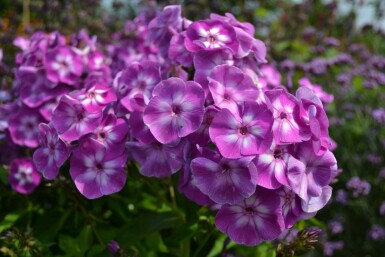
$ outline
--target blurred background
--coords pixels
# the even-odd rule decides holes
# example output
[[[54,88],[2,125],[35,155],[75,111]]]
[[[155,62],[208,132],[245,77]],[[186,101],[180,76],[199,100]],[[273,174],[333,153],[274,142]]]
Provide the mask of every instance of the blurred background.
[[[282,75],[282,84],[291,89],[296,89],[299,78],[306,76],[326,92],[333,95],[334,100],[328,104],[327,109],[330,125],[330,133],[337,146],[335,153],[341,173],[333,186],[334,191],[332,201],[317,216],[317,220],[312,225],[321,227],[324,231],[321,245],[306,256],[385,256],[385,115],[385,0],[343,0],[337,1],[305,0],[259,1],[237,0],[188,0],[182,1],[92,0],[0,0],[0,47],[3,51],[4,68],[0,72],[0,78],[4,89],[12,80],[11,68],[18,50],[12,43],[16,36],[29,36],[36,31],[57,31],[68,36],[84,28],[92,35],[96,35],[100,44],[110,42],[116,32],[124,32],[125,21],[132,19],[143,9],[158,10],[169,4],[181,4],[183,8],[183,15],[191,20],[206,19],[212,12],[220,14],[231,12],[241,21],[248,21],[256,26],[256,37],[264,41],[268,48],[268,60]]]

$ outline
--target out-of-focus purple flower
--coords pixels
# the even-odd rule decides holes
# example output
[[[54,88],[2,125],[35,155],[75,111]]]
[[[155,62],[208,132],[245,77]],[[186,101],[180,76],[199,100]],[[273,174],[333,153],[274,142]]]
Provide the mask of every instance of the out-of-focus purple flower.
[[[263,75],[259,77],[260,82],[264,85],[265,88],[271,88],[280,87],[281,85],[281,75],[277,69],[273,66],[268,64],[265,64],[260,67],[260,70]]]
[[[93,199],[118,192],[124,187],[126,180],[126,174],[124,170],[128,155],[126,151],[118,153],[109,151],[109,149],[105,147],[97,141],[91,139],[87,139],[82,141],[78,148],[75,149],[70,160],[70,174],[79,192],[89,199]]]
[[[38,111],[37,109],[31,109],[23,105],[17,112],[9,117],[9,121],[8,128],[13,142],[18,145],[25,146],[32,148],[38,147],[38,140],[39,130],[38,126],[40,123],[45,121]]]
[[[203,20],[201,21],[193,22],[188,28],[186,33],[185,44],[186,48],[191,52],[196,52],[202,50],[227,49],[231,50],[233,54],[236,53],[238,49],[239,44],[236,38],[236,34],[234,28],[228,24],[223,22],[219,20]]]
[[[264,153],[271,145],[273,140],[271,129],[273,122],[272,114],[265,104],[259,104],[255,102],[245,102],[233,112],[225,108],[218,112],[215,116],[209,129],[210,138],[216,145],[221,153],[224,157],[233,159],[242,157]]]
[[[380,215],[383,216],[385,215],[385,201],[383,201],[380,206],[379,211]]]
[[[369,238],[370,238],[376,241],[385,239],[385,228],[377,224],[373,224],[369,232],[368,233]]]
[[[16,191],[22,194],[27,194],[32,193],[35,189],[41,182],[41,175],[37,171],[35,167],[31,158],[19,158],[13,160],[10,166],[9,181],[12,188]]]
[[[341,222],[337,220],[333,220],[328,223],[328,227],[332,235],[333,234],[337,234],[342,232],[343,230],[343,226]]]
[[[40,147],[34,152],[33,157],[34,162],[38,171],[42,173],[45,178],[50,179],[54,179],[58,173],[59,169],[68,158],[70,154],[70,151],[67,146],[59,137],[55,129],[46,124],[42,123],[39,125],[40,133]]]
[[[175,144],[163,144],[156,142],[147,145],[139,143],[134,143],[130,142],[128,146],[134,158],[141,166],[139,171],[142,175],[150,177],[165,177],[170,176],[175,173],[181,169],[184,163],[184,153],[185,149],[189,147],[188,141],[182,139],[179,143]]]
[[[330,47],[338,47],[340,44],[339,40],[337,38],[331,37],[327,37],[323,40],[323,44],[324,42],[325,46]]]
[[[185,47],[184,43],[185,39],[185,34],[180,33],[173,36],[170,42],[170,47],[168,52],[168,56],[172,61],[185,67],[189,67],[192,66],[193,61],[193,57],[192,53],[188,51]]]
[[[276,239],[280,235],[284,228],[284,224],[282,216],[281,200],[277,193],[274,191],[258,187],[255,194],[239,203],[234,205],[224,204],[218,212],[215,218],[215,224],[220,231],[229,235],[230,239],[239,244],[243,244],[253,246],[258,244],[263,241]]]
[[[328,241],[323,244],[323,254],[326,256],[333,256],[335,250],[339,250],[343,249],[344,245],[344,242],[342,241]]]
[[[371,186],[368,181],[362,180],[358,177],[356,176],[354,177],[353,177],[346,183],[346,187],[349,189],[353,190],[353,196],[356,197],[363,195],[364,196],[369,194],[371,189]]]
[[[174,142],[190,134],[198,129],[203,119],[204,111],[204,94],[203,90],[199,84],[191,81],[185,82],[178,78],[170,78],[163,81],[157,85],[153,92],[153,96],[150,101],[144,112],[143,119],[144,123],[148,126],[151,132],[158,141],[164,144],[166,144]]]
[[[47,78],[53,82],[56,83],[62,82],[71,85],[75,85],[77,81],[83,73],[83,62],[81,56],[76,53],[73,49],[67,46],[58,46],[57,48],[47,51],[44,60],[44,64],[46,68]]]
[[[376,109],[372,111],[372,116],[374,119],[375,120],[380,123],[384,123],[385,121],[385,108],[381,108],[383,107]]]
[[[120,245],[114,240],[111,240],[107,245],[109,251],[114,254],[118,253],[120,249]]]
[[[335,197],[336,202],[343,204],[347,204],[348,199],[348,195],[346,191],[342,189],[338,189],[340,190],[337,190]]]

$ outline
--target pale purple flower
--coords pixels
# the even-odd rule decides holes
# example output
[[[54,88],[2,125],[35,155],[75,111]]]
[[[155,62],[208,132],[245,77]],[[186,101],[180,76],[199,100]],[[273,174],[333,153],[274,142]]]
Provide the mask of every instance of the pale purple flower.
[[[47,124],[42,123],[39,125],[40,133],[40,147],[34,152],[33,157],[34,163],[38,171],[47,179],[54,179],[57,175],[60,168],[68,158],[70,154],[70,151],[67,146],[59,137],[55,129]]]
[[[333,234],[338,234],[343,232],[343,226],[341,222],[337,220],[332,220],[328,223],[328,227],[332,235]]]
[[[16,144],[23,146],[26,146],[30,148],[34,148],[38,146],[38,140],[39,130],[38,126],[41,122],[45,122],[45,121],[38,111],[37,109],[31,109],[23,105],[17,112],[9,117],[8,127],[12,141]]]
[[[94,129],[98,127],[101,121],[102,117],[102,113],[91,113],[87,112],[85,108],[81,103],[81,102],[67,95],[66,95],[61,98],[59,103],[53,113],[51,124],[57,131],[62,139],[69,141],[77,140],[82,136],[94,131]]]
[[[265,92],[267,98],[270,101],[274,119],[273,130],[275,143],[278,145],[283,145],[288,144],[297,143],[302,141],[301,134],[301,129],[298,123],[299,115],[299,105],[298,100],[292,95],[282,89],[276,89],[274,90],[269,90]]]
[[[344,242],[342,241],[328,241],[323,244],[323,254],[326,256],[333,256],[335,250],[339,250],[343,249],[344,245]]]
[[[288,164],[287,175],[289,184],[293,191],[301,197],[308,206],[309,209],[318,208],[316,205],[325,205],[330,198],[331,194],[331,188],[325,188],[337,174],[337,163],[335,157],[330,151],[326,151],[322,156],[317,156],[312,149],[312,145],[308,142],[298,144],[293,153],[293,157],[289,157]],[[306,212],[313,212],[309,210]]]
[[[151,132],[158,141],[164,144],[166,144],[174,142],[190,134],[198,129],[203,119],[204,111],[204,92],[200,85],[192,81],[185,82],[178,78],[170,78],[159,83],[153,91],[153,96],[151,99],[144,112],[143,118],[144,122],[149,128]]]
[[[348,200],[348,195],[346,191],[342,189],[338,189],[340,190],[337,190],[335,197],[336,202],[340,203],[344,205],[347,204]]]
[[[83,73],[83,62],[81,56],[76,53],[73,49],[67,46],[59,46],[55,48],[46,52],[44,60],[44,65],[46,68],[47,78],[55,83],[62,82],[71,85],[75,85],[77,81]]]
[[[304,77],[300,79],[299,80],[298,82],[301,87],[306,87],[312,90],[319,99],[325,104],[326,104],[330,103],[334,101],[334,96],[331,94],[326,93],[321,86],[316,84],[312,84],[308,78]]]
[[[233,66],[225,65],[219,65],[213,69],[208,78],[209,82],[209,89],[210,91],[216,106],[220,108],[226,108],[233,112],[237,112],[237,104],[241,103],[245,101],[251,101],[255,102],[258,97],[258,92],[251,78],[238,68]]]
[[[106,105],[112,102],[116,101],[116,96],[114,92],[110,86],[99,83],[93,83],[85,89],[80,91],[74,91],[69,94],[72,98],[77,99],[83,106],[87,112],[93,113],[97,113],[101,112]]]
[[[199,157],[192,160],[191,165],[191,170],[193,178],[194,178],[196,187],[198,187],[200,191],[207,195],[215,202],[219,204],[235,204],[250,196],[255,192],[257,183],[257,170],[255,166],[252,162],[253,157],[248,157],[237,159],[227,159],[223,158],[209,159],[203,157]]]
[[[260,67],[260,71],[262,74],[263,75],[259,77],[260,82],[264,85],[264,88],[270,87],[269,88],[281,87],[281,75],[277,69],[273,66],[269,64],[265,64]]]
[[[89,199],[93,199],[118,192],[124,187],[126,180],[126,173],[124,169],[128,155],[126,151],[118,153],[111,151],[95,140],[87,139],[82,142],[79,147],[74,150],[70,162],[70,174],[79,192]]]
[[[380,215],[383,216],[385,215],[385,201],[383,201],[380,206],[379,211]]]
[[[371,186],[370,183],[365,180],[361,180],[359,177],[355,176],[356,177],[352,177],[346,184],[346,187],[349,189],[353,190],[353,196],[356,197],[361,196],[365,196],[369,194],[371,190]]]
[[[376,109],[375,108],[372,112],[372,116],[374,120],[380,123],[384,123],[385,121],[385,108],[381,108],[383,107]]]
[[[184,33],[180,33],[173,36],[170,42],[170,47],[168,52],[168,56],[172,61],[185,67],[189,67],[192,66],[193,62],[193,57],[192,53],[187,50],[184,45],[185,35]]]
[[[385,228],[377,224],[373,224],[369,232],[368,231],[368,236],[372,239],[376,241],[379,240],[384,240],[385,238]]]
[[[186,34],[185,43],[185,47],[191,52],[197,52],[201,50],[226,49],[232,50],[232,53],[236,53],[238,49],[239,44],[237,40],[235,31],[233,27],[226,23],[218,20],[200,20],[192,23],[188,28]]]
[[[286,146],[277,146],[274,144],[265,152],[260,154],[255,157],[254,162],[257,168],[259,177],[258,181],[258,185],[270,189],[275,189],[280,187],[283,185],[288,186],[287,175],[286,176],[288,158],[291,156]]]
[[[231,240],[239,244],[243,244],[251,246],[257,245],[263,241],[272,240],[278,237],[284,229],[284,224],[282,216],[281,200],[278,194],[274,190],[270,190],[258,187],[255,194],[239,203],[234,205],[224,204],[218,212],[215,218],[215,224],[221,232],[228,234]]]
[[[255,102],[245,102],[239,106],[235,114],[226,109],[223,109],[216,114],[209,129],[210,137],[224,157],[233,159],[252,155],[260,154],[266,151],[271,146],[273,138],[271,130],[273,122],[272,114],[265,104],[259,104]]]
[[[21,158],[19,159],[14,159],[10,166],[9,181],[12,188],[16,191],[22,194],[27,194],[32,193],[35,189],[41,182],[41,175],[37,171],[35,167],[31,158]]]

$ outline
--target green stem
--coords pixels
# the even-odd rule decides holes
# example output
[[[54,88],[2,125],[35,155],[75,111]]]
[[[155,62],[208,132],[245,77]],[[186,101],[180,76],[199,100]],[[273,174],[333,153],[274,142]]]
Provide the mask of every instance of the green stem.
[[[208,232],[206,236],[201,242],[201,243],[195,252],[193,256],[194,257],[202,256],[199,254],[200,252],[203,248],[211,236],[213,234],[214,230],[212,230]]]

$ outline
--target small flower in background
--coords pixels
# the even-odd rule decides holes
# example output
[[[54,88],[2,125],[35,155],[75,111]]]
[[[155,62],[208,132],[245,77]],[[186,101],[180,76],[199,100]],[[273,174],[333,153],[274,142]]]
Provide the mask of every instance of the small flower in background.
[[[16,191],[23,194],[27,194],[32,193],[35,189],[41,182],[41,175],[37,171],[32,159],[28,158],[21,158],[17,159],[14,159],[11,164],[10,167],[9,179],[11,187]]]
[[[114,240],[111,240],[107,245],[109,251],[114,254],[118,253],[120,249],[120,245]]]
[[[376,241],[385,239],[385,228],[377,224],[373,224],[371,228],[368,233],[368,237]]]
[[[338,189],[340,190],[337,190],[335,197],[336,202],[343,204],[347,204],[348,200],[348,195],[346,191],[342,189]]]
[[[333,256],[334,252],[334,251],[343,249],[344,245],[344,242],[342,241],[328,241],[323,244],[323,252],[324,256]]]
[[[361,196],[365,196],[369,194],[371,189],[371,187],[370,183],[364,180],[362,180],[358,177],[353,177],[346,183],[346,187],[349,189],[353,190],[353,196],[356,197]]]
[[[343,226],[341,222],[337,220],[333,220],[328,223],[328,227],[332,235],[333,234],[338,234],[342,232],[343,232]]]
[[[380,215],[383,216],[385,215],[385,201],[383,201],[380,206],[379,211]]]
[[[372,111],[372,115],[373,119],[379,123],[384,123],[385,121],[385,109],[383,108],[380,108],[376,109]]]

